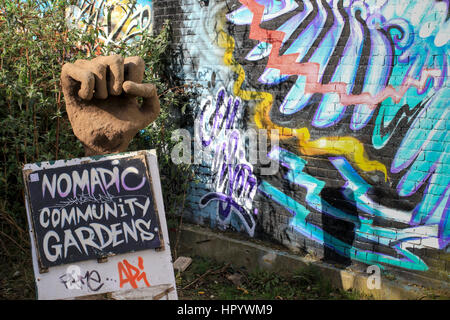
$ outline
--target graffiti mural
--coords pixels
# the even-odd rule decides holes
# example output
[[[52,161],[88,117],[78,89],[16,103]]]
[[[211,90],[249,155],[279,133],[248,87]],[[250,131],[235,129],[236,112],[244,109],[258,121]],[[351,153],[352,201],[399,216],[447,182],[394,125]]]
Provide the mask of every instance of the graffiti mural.
[[[66,14],[69,25],[80,29],[86,31],[93,27],[99,30],[99,42],[107,45],[111,43],[118,44],[122,42],[129,42],[141,36],[144,30],[151,31],[153,26],[152,5],[152,0],[78,0],[75,4],[70,6],[67,10]]]
[[[385,263],[415,270],[427,270],[425,263],[417,256],[406,249],[414,244],[418,247],[424,246],[439,248],[438,227],[435,225],[398,229],[378,227],[373,225],[373,219],[363,215],[355,216],[340,210],[320,197],[320,193],[325,183],[304,172],[305,160],[285,150],[272,150],[272,157],[277,157],[289,170],[285,178],[298,185],[306,188],[305,204],[315,210],[339,219],[353,223],[355,227],[355,234],[361,238],[369,241],[375,241],[380,245],[392,248],[400,257],[379,252],[360,249],[340,240],[332,235],[327,233],[319,226],[307,222],[307,218],[310,212],[306,207],[289,197],[266,181],[262,182],[259,190],[276,202],[285,207],[293,216],[290,223],[296,231],[305,235],[324,245],[328,246],[342,255],[348,255],[353,259],[371,264],[378,263]],[[397,219],[397,215],[404,222],[408,222],[411,213],[404,212],[394,213],[390,210],[374,202],[365,195],[368,189],[368,185],[356,172],[344,157],[329,158],[332,163],[339,171],[347,182],[341,191],[351,202],[356,193],[357,208],[373,217],[378,216]]]
[[[257,237],[261,232],[291,247],[322,248],[353,261],[390,266],[419,271],[429,271],[428,257],[421,256],[421,249],[447,253],[449,248],[450,166],[449,62],[450,28],[449,1],[349,0],[179,0],[184,14],[182,44],[189,57],[183,66],[187,81],[198,82],[202,87],[200,103],[194,107],[203,148],[210,144],[215,151],[198,166],[197,174],[202,183],[192,187],[190,200],[195,221],[201,222],[204,217]],[[267,156],[280,164],[279,173],[269,177],[260,175],[258,164],[251,165],[238,155],[231,164],[225,166],[223,159],[230,156],[222,151],[233,145],[245,155],[252,147],[239,142],[245,128],[267,130],[278,129],[280,145],[267,151]],[[215,123],[219,114],[221,125],[236,129],[235,135],[222,135]],[[285,216],[287,222],[273,217]],[[235,185],[243,190],[236,193]]]
[[[213,151],[209,160],[212,161],[211,169],[214,175],[213,184],[213,192],[206,193],[200,200],[200,208],[204,208],[211,202],[217,201],[217,216],[221,225],[228,225],[232,217],[231,212],[238,216],[240,221],[249,235],[253,236],[256,225],[253,216],[253,198],[257,190],[257,180],[253,172],[253,165],[246,160],[245,153],[244,138],[234,123],[236,117],[241,118],[241,102],[240,98],[227,97],[226,89],[222,87],[218,92],[215,98],[215,106],[210,98],[202,103],[201,111],[197,122],[198,126],[197,130],[200,144],[200,150],[208,147]],[[213,118],[213,127],[209,127],[210,118]]]

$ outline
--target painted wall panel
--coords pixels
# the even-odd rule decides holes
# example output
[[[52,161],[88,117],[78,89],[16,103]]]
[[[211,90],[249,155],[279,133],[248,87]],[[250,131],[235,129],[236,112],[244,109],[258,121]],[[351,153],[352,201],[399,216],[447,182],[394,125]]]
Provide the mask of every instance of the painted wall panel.
[[[195,166],[200,184],[193,184],[189,196],[190,211],[186,213],[193,221],[224,229],[230,228],[257,238],[270,238],[296,250],[305,250],[345,264],[357,262],[428,273],[448,282],[449,209],[450,205],[449,28],[449,1],[419,0],[410,1],[390,0],[372,1],[330,0],[170,0],[154,3],[155,24],[169,17],[174,24],[174,45],[180,53],[179,77],[201,86],[198,102],[192,105],[196,120],[197,149],[201,162]],[[249,143],[245,135],[250,130],[279,130],[279,144],[271,144],[265,155],[280,168],[271,175],[262,174],[261,157],[257,163],[249,162],[249,154],[260,145]],[[434,259],[443,262],[440,267],[428,262]]]

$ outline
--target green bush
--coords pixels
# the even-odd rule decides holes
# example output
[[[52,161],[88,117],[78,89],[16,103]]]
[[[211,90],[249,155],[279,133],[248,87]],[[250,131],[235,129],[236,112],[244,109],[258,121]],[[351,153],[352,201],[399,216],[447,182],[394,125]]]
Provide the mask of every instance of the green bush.
[[[15,246],[24,252],[29,252],[29,237],[25,231],[27,226],[23,195],[22,166],[26,163],[78,157],[85,155],[82,146],[74,136],[66,113],[64,99],[60,84],[60,72],[63,64],[80,58],[91,59],[98,44],[99,28],[92,28],[87,32],[68,28],[65,18],[65,9],[70,1],[66,0],[0,0],[0,252],[6,252],[2,257],[14,255],[11,246]],[[191,97],[186,88],[167,76],[170,70],[170,28],[167,22],[162,26],[160,34],[153,35],[146,33],[131,45],[118,45],[100,46],[102,55],[117,53],[126,56],[140,55],[146,62],[145,82],[153,83],[157,86],[161,104],[161,115],[157,120],[139,133],[131,143],[129,150],[148,149],[155,148],[157,151],[166,210],[168,214],[178,212],[183,205],[185,194],[191,175],[190,166],[176,166],[170,160],[170,151],[173,144],[170,140],[172,131],[177,128],[181,112],[190,101]]]

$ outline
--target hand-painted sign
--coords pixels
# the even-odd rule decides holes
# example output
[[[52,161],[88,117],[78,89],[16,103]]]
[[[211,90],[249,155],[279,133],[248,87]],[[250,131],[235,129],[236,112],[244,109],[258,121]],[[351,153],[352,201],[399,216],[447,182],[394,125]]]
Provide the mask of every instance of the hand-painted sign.
[[[27,185],[31,208],[31,213],[39,255],[40,265],[45,268],[57,265],[98,258],[114,254],[161,247],[159,222],[155,210],[154,201],[144,156],[133,157],[47,169],[28,173]]]
[[[26,192],[26,201],[33,259],[33,264],[39,299],[71,298],[75,297],[134,289],[146,289],[155,291],[160,297],[159,287],[164,288],[167,292],[163,296],[173,300],[177,298],[162,197],[156,156],[154,151],[141,151],[105,156],[29,164],[25,165],[23,170]]]

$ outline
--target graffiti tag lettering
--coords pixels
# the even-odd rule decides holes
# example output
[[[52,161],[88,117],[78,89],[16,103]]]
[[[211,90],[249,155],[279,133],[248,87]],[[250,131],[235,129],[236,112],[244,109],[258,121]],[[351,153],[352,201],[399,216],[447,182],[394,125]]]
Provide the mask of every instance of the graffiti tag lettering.
[[[89,291],[96,292],[100,290],[104,285],[101,276],[97,270],[86,271],[83,275],[79,266],[75,265],[71,265],[67,268],[66,273],[58,277],[68,290],[81,290],[88,289]]]
[[[118,268],[120,283],[120,289],[128,282],[134,289],[138,288],[138,282],[143,281],[147,287],[151,287],[147,279],[146,273],[142,270],[144,270],[143,260],[141,256],[138,259],[138,267],[134,266],[125,259],[123,261],[118,263]]]

